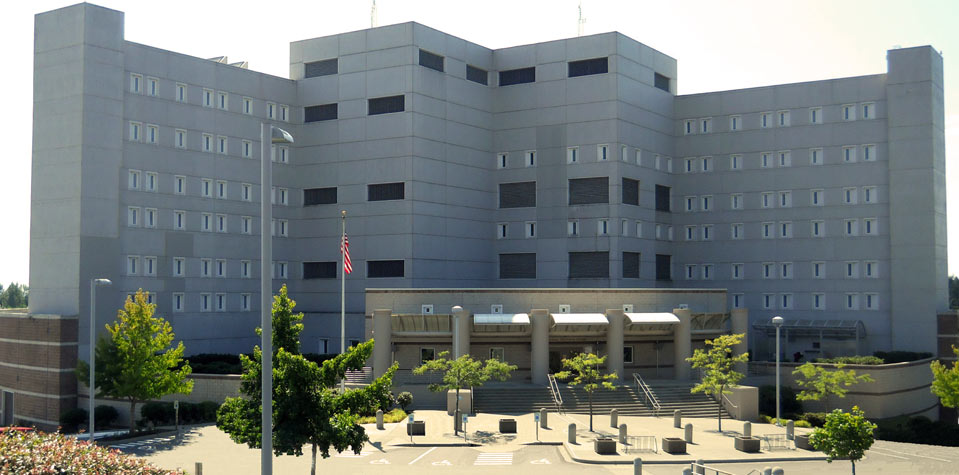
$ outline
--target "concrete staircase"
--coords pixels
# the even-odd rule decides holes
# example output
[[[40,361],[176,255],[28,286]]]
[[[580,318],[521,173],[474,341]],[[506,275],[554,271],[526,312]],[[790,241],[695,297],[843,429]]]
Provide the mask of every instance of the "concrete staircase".
[[[474,399],[474,411],[486,413],[529,413],[544,408],[551,412],[556,410],[548,387],[532,385],[491,385],[476,389]],[[717,413],[717,403],[708,396],[690,393],[691,384],[666,381],[649,383],[650,387],[660,402],[661,406],[660,416],[672,416],[674,409],[682,409],[684,417],[715,417]],[[644,416],[656,415],[643,402],[642,396],[635,385],[617,386],[616,390],[599,390],[593,393],[593,414],[608,414],[611,409],[616,408],[621,415]],[[587,393],[577,386],[560,385],[564,412],[586,414],[589,410]],[[723,408],[723,418],[728,417],[728,413]]]

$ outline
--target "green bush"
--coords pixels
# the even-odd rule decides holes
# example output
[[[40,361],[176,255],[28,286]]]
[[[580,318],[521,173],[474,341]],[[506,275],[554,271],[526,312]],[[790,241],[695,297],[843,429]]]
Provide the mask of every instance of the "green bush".
[[[94,408],[95,420],[95,425],[98,427],[102,427],[111,426],[120,417],[117,409],[111,406],[103,405],[99,405]]]
[[[780,387],[781,395],[781,403],[780,410],[783,417],[789,415],[800,414],[804,411],[801,402],[796,399],[796,393],[791,387],[785,386]],[[776,413],[776,391],[775,386],[770,385],[759,386],[759,413],[769,415],[774,417]]]
[[[220,405],[213,401],[202,401],[199,405],[200,422],[216,422],[216,413]]]
[[[78,431],[79,425],[88,423],[88,411],[82,408],[75,408],[64,411],[60,416],[60,422],[63,433],[74,433]]]
[[[807,428],[811,428],[814,426],[808,422],[804,420],[799,420],[795,421],[795,427]]]
[[[824,427],[826,417],[829,413],[819,412],[809,412],[801,415],[801,420],[809,424],[813,427]]]
[[[882,359],[888,364],[904,362],[909,362],[931,357],[934,355],[928,352],[893,351],[886,352],[884,351],[874,351],[874,356]]]
[[[396,408],[389,412],[384,412],[384,423],[388,423],[401,422],[405,420],[407,416],[406,412],[398,408]],[[368,424],[375,423],[375,415],[369,416],[360,417],[357,422],[359,424]]]
[[[815,358],[815,363],[843,364],[868,365],[879,365],[884,364],[884,360],[875,356],[860,356],[846,356],[830,358]]]
[[[411,405],[413,401],[413,397],[411,393],[407,391],[403,391],[396,398],[396,402],[404,412]]]
[[[155,426],[167,425],[173,423],[174,417],[174,413],[173,404],[168,402],[149,402],[144,404],[141,410],[141,417],[144,421],[151,422]]]
[[[959,446],[959,426],[943,421],[934,422],[924,416],[912,417],[901,416],[893,418],[876,421],[878,426],[876,438],[882,440],[934,445],[951,446],[955,447]]]

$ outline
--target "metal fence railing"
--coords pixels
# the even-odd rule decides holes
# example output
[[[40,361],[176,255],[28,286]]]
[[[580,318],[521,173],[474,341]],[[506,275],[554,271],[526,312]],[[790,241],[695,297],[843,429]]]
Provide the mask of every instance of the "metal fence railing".
[[[733,473],[724,471],[713,467],[710,467],[704,464],[690,463],[690,468],[693,474],[714,475],[734,475]]]
[[[628,453],[647,452],[658,453],[658,448],[656,436],[627,436],[626,443],[623,447],[624,452]]]
[[[790,450],[792,449],[790,441],[784,433],[777,433],[775,434],[765,434],[760,437],[765,441],[768,450]]]

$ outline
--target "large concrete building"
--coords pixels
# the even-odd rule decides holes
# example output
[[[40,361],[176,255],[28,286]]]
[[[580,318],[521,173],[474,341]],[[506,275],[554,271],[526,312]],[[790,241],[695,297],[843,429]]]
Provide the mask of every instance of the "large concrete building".
[[[294,145],[274,147],[274,288],[285,283],[305,314],[304,351],[338,352],[340,210],[347,210],[354,271],[347,279],[347,333],[350,340],[362,339],[367,288],[725,288],[728,310],[746,308],[757,329],[774,314],[808,327],[855,328],[865,351],[890,349],[935,351],[937,312],[947,307],[942,57],[930,46],[889,50],[887,72],[875,75],[691,95],[677,95],[677,60],[616,32],[492,50],[413,22],[291,43],[289,79],[258,73],[223,58],[200,59],[124,40],[124,13],[84,3],[36,16],[31,244],[30,313],[77,318],[76,333],[88,334],[90,278],[110,278],[114,286],[98,290],[98,308],[114,309],[137,288],[147,289],[190,353],[249,351],[258,321],[260,123],[273,122],[294,134]],[[821,338],[796,330],[795,350],[821,352]],[[97,326],[112,320],[112,310],[97,315]],[[83,338],[77,346],[82,359],[87,347]]]

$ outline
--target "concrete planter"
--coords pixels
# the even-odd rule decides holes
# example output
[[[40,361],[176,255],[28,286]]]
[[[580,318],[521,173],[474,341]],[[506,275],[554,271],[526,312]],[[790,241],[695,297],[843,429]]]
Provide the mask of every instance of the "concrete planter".
[[[414,436],[425,436],[425,421],[416,421],[407,424],[407,435]]]
[[[813,451],[816,449],[811,446],[809,439],[810,439],[810,435],[796,434],[794,442],[797,449],[801,449]]]
[[[672,454],[682,454],[686,453],[686,443],[684,439],[678,438],[662,438],[662,450],[667,453]]]
[[[743,452],[752,453],[756,453],[760,451],[760,439],[753,437],[736,437],[734,440],[734,445],[735,449]]]
[[[616,441],[611,438],[599,438],[594,441],[594,449],[597,454],[606,455],[617,455],[616,446]]]
[[[517,433],[517,424],[515,419],[499,419],[499,433],[508,433],[513,434]]]

